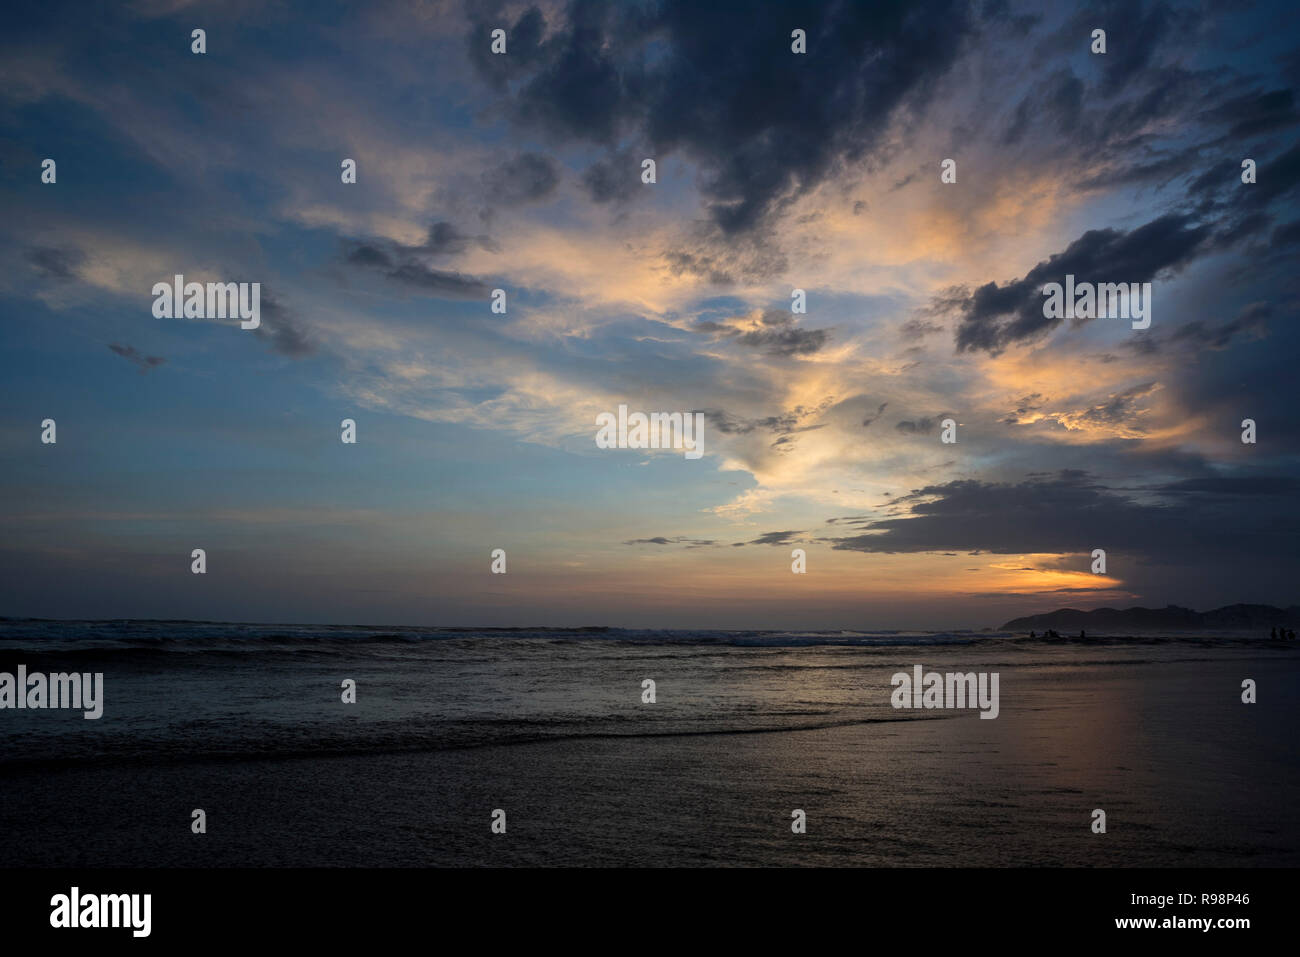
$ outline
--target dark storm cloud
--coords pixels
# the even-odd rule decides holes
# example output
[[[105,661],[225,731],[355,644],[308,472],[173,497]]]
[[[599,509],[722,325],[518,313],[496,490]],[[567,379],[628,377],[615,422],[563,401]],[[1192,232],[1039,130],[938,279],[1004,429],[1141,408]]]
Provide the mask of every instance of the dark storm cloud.
[[[1067,273],[1076,276],[1076,282],[1146,282],[1163,273],[1177,271],[1193,259],[1212,230],[1205,224],[1196,224],[1188,215],[1168,214],[1128,232],[1114,229],[1090,230],[1059,253],[1040,263],[1024,277],[1001,286],[993,281],[979,288],[959,305],[961,320],[956,332],[957,351],[983,350],[996,355],[1010,345],[1044,336],[1064,320],[1044,316],[1042,287],[1049,282],[1064,282]]]
[[[111,343],[108,347],[113,353],[135,364],[143,373],[163,364],[166,360],[162,357],[144,355],[132,346],[115,343]]]
[[[515,118],[555,137],[601,143],[615,150],[618,137],[630,134],[651,145],[657,159],[681,149],[704,170],[702,188],[715,224],[730,235],[750,230],[780,205],[818,185],[842,161],[858,162],[876,148],[878,138],[897,108],[924,100],[934,80],[949,70],[972,29],[967,4],[941,2],[922,7],[909,3],[831,3],[811,5],[765,2],[736,5],[701,4],[692,0],[667,0],[656,7],[572,1],[558,22],[546,24],[535,6],[507,25],[509,55],[491,57],[483,38],[504,22],[498,8],[470,5],[470,52],[482,75],[509,97]],[[808,54],[792,54],[790,33],[795,26],[807,32]],[[597,192],[605,181],[596,173]]]
[[[76,279],[77,269],[86,259],[85,253],[81,250],[69,247],[35,247],[26,251],[25,257],[40,273],[49,278],[61,280]]]
[[[638,49],[646,38],[642,31],[657,29],[650,13],[635,5],[607,4],[576,0],[566,7],[562,24],[547,24],[536,6],[529,8],[507,29],[509,56],[486,56],[478,48],[491,29],[505,24],[505,17],[495,11],[488,13],[482,5],[471,3],[466,6],[473,25],[469,35],[471,59],[484,75],[504,92],[507,81],[515,90],[513,101],[517,118],[557,136],[611,142],[639,89],[643,73]],[[542,38],[546,26],[558,28]]]
[[[553,193],[560,180],[559,168],[549,157],[535,153],[522,153],[501,165],[482,174],[483,181],[490,202],[518,205],[543,199]]]
[[[920,488],[896,500],[910,505],[910,515],[865,522],[861,534],[829,539],[835,549],[883,553],[958,551],[984,551],[1001,554],[1026,553],[1086,553],[1095,547],[1105,547],[1110,555],[1136,555],[1151,563],[1204,560],[1209,563],[1246,556],[1291,561],[1300,528],[1300,482],[1290,477],[1213,478],[1174,482],[1135,492],[1107,487],[1077,469],[1049,477],[1038,477],[1014,484],[961,480]]]

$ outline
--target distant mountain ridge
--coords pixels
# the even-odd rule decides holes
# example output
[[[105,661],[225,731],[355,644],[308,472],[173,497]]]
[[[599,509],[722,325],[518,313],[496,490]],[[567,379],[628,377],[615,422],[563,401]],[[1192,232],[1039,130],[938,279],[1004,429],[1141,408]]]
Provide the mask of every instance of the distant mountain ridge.
[[[1066,633],[1079,630],[1104,633],[1126,630],[1152,631],[1161,630],[1260,629],[1267,630],[1273,627],[1300,628],[1300,605],[1286,608],[1256,604],[1235,604],[1204,612],[1173,605],[1160,609],[1137,607],[1125,609],[1103,608],[1088,611],[1066,608],[1047,613],[1013,619],[1000,627],[1004,631],[1019,631],[1053,629]]]

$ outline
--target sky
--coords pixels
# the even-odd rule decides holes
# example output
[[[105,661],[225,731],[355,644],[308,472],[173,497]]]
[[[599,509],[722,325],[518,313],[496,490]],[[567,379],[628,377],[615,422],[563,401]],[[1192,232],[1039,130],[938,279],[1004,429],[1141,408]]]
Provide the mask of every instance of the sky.
[[[221,3],[139,0],[107,5],[17,4],[0,42],[0,616],[443,625],[826,629],[980,628],[1059,607],[1298,605],[1297,348],[1300,230],[1300,8],[1284,3],[589,3]],[[260,282],[262,321],[155,317],[153,287],[179,273],[192,282]],[[1042,288],[1071,274],[1080,281],[1151,283],[1149,329],[1120,318],[1048,318]],[[702,452],[598,447],[597,416],[629,410],[703,414]],[[192,549],[205,550],[206,574],[191,574]],[[493,549],[506,551],[506,574],[491,572]]]

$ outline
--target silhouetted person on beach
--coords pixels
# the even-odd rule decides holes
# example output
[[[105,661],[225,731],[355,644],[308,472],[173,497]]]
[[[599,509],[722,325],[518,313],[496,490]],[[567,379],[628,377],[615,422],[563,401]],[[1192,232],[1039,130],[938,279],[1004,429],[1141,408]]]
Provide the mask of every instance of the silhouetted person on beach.
[[[1295,639],[1295,634],[1294,630],[1287,630],[1287,637],[1290,641]]]
[[[1272,640],[1277,640],[1277,630],[1275,626],[1272,630],[1271,628],[1270,636]]]
[[[1035,633],[1032,629],[1029,636],[1032,640],[1036,637]]]
[[[1085,632],[1082,628],[1079,634],[1080,641],[1081,640],[1085,640],[1086,636]]]

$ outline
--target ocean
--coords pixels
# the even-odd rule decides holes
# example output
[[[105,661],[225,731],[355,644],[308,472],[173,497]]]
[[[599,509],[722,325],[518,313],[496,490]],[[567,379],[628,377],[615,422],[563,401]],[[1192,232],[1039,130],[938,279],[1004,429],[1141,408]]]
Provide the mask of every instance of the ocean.
[[[7,866],[1295,866],[1300,863],[1300,645],[1257,635],[1160,635],[1051,640],[996,632],[868,632],[660,631],[613,629],[454,629],[172,622],[2,620],[0,624],[0,671],[103,673],[103,717],[87,721],[79,710],[0,709],[0,846]],[[999,709],[994,721],[972,708],[894,708],[892,675],[927,671],[999,674]],[[1246,678],[1256,682],[1257,703],[1241,701]],[[204,811],[205,834],[191,831],[195,809]],[[343,682],[355,681],[355,703],[343,703]],[[805,812],[806,832],[791,830],[795,811]],[[1097,809],[1105,811],[1106,833],[1093,832]],[[500,810],[505,833],[491,827]]]

